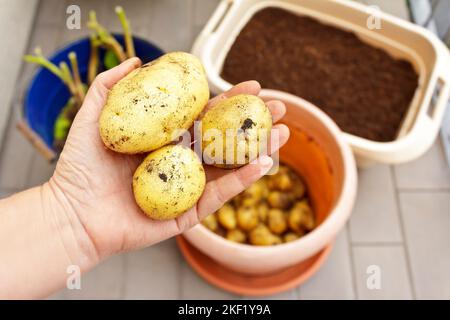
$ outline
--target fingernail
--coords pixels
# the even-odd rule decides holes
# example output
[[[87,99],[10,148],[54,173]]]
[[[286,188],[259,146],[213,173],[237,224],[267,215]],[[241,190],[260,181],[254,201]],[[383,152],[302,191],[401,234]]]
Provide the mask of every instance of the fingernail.
[[[266,155],[259,157],[259,163],[261,167],[261,174],[263,175],[267,173],[272,167],[273,165],[273,161],[271,157]]]

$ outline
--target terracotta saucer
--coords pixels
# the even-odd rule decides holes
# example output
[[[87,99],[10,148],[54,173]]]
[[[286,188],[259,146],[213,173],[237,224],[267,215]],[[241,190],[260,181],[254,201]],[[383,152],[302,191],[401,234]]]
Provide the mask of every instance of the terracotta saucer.
[[[264,296],[279,293],[293,288],[303,283],[316,273],[331,251],[332,245],[331,243],[318,253],[307,260],[288,268],[274,274],[259,276],[247,275],[235,272],[219,264],[204,254],[194,247],[182,236],[177,236],[177,243],[184,257],[190,266],[202,277],[210,283],[224,290],[238,295],[253,296]]]

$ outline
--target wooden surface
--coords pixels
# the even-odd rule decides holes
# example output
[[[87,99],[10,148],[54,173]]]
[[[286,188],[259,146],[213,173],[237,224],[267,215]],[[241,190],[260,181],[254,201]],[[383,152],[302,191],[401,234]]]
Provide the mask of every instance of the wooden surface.
[[[450,299],[450,183],[450,172],[446,164],[441,146],[438,141],[426,155],[411,163],[398,166],[378,166],[359,172],[358,200],[351,219],[346,228],[341,232],[331,255],[323,267],[309,282],[298,288],[269,298],[304,299],[346,299],[427,298]],[[82,277],[82,290],[64,290],[51,297],[59,299],[87,298],[134,299],[159,298],[188,299],[241,298],[212,287],[201,279],[186,264],[178,251],[174,240],[170,240],[143,250],[113,257]],[[154,42],[166,50],[189,50],[195,37],[214,10],[218,0],[132,0],[121,2],[128,14],[136,34]],[[34,66],[15,66],[22,69],[14,90],[18,93],[13,99],[11,116],[3,142],[0,157],[0,197],[41,183],[51,176],[54,166],[48,164],[14,128],[20,105],[20,96],[34,71]],[[96,9],[99,20],[114,30],[120,30],[120,26],[115,18],[111,1],[80,1],[42,0],[38,8],[37,15],[28,44],[28,52],[38,43],[47,54],[70,41],[88,33],[86,29],[71,31],[65,28],[65,10],[68,4],[79,4],[82,11],[84,26],[88,10]],[[375,3],[385,10],[407,19],[409,15],[402,0],[382,0],[365,2]],[[369,265],[378,265],[381,269],[382,285],[380,290],[369,290],[366,285]],[[2,73],[0,77],[9,77]]]

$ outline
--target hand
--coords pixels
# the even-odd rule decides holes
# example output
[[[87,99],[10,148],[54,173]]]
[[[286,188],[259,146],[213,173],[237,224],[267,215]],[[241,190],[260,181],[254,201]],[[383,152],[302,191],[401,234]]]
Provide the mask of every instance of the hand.
[[[133,173],[143,159],[143,155],[130,156],[113,152],[104,146],[99,134],[98,121],[101,110],[105,103],[108,91],[113,85],[131,71],[140,66],[140,59],[132,58],[118,66],[97,76],[87,94],[83,104],[73,123],[53,176],[49,181],[49,185],[54,194],[61,212],[68,217],[79,246],[83,252],[94,264],[114,253],[145,247],[183,232],[219,208],[227,201],[263,176],[272,167],[272,159],[267,156],[261,156],[258,163],[245,166],[235,170],[224,170],[212,167],[206,167],[207,182],[205,190],[197,205],[178,218],[170,221],[155,221],[145,216],[135,202],[131,186]],[[213,106],[220,100],[237,94],[244,93],[257,95],[261,89],[256,81],[249,81],[236,86],[229,91],[210,100],[207,109]],[[272,112],[274,122],[278,121],[285,113],[285,105],[277,100],[266,103]],[[288,140],[289,129],[283,125],[275,125],[273,130],[279,130],[279,142],[271,147],[274,152]]]

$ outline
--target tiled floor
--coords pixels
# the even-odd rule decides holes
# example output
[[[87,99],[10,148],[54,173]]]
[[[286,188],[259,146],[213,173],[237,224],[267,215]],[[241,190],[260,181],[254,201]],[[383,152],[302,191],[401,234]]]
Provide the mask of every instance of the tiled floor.
[[[294,290],[267,298],[280,299],[346,299],[429,298],[450,299],[450,170],[446,165],[441,145],[437,141],[432,149],[418,160],[408,164],[396,166],[378,166],[359,171],[359,190],[357,203],[350,222],[338,237],[332,253],[322,268],[309,282]],[[226,299],[241,298],[215,288],[204,281],[186,264],[178,251],[174,239],[140,251],[113,257],[83,277],[81,291],[61,291],[50,298],[120,298],[133,299],[156,298],[192,298],[205,299],[222,298]],[[218,0],[134,0],[122,1],[137,35],[152,40],[166,50],[189,50],[194,39],[214,9]],[[0,197],[43,182],[52,174],[53,166],[46,163],[18,133],[14,128],[21,104],[21,97],[18,93],[13,99],[11,116],[3,142],[0,157]],[[79,3],[84,18],[90,8],[96,9],[99,20],[114,30],[121,30],[116,19],[108,19],[113,13],[113,6],[106,1],[78,0],[74,1],[42,0],[39,6],[27,50],[39,44],[47,54],[71,40],[86,34],[87,30],[71,31],[65,28],[65,9],[69,3]],[[402,17],[407,19],[407,11],[402,1],[364,0]],[[24,64],[14,92],[22,93],[33,73],[34,67]],[[369,289],[374,272],[381,274],[380,289]]]

